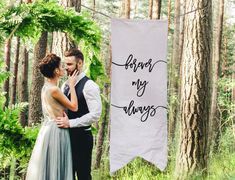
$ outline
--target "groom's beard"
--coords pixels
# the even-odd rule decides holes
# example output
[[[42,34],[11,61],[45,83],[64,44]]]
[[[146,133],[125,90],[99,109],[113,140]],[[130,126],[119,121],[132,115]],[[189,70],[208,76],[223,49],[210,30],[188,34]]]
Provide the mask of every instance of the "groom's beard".
[[[80,72],[77,68],[72,71],[70,72],[67,71],[67,75],[70,76],[75,72],[76,69],[79,73],[80,75]]]

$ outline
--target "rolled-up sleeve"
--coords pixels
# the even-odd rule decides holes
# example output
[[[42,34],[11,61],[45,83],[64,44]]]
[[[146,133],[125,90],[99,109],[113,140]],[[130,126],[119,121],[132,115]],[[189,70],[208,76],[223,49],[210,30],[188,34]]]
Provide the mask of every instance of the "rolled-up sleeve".
[[[71,128],[76,127],[88,126],[95,122],[99,120],[102,110],[102,105],[101,101],[100,92],[98,85],[91,80],[89,80],[85,85],[83,91],[84,96],[88,107],[89,113],[86,114],[79,118],[72,119],[71,118],[69,122]]]

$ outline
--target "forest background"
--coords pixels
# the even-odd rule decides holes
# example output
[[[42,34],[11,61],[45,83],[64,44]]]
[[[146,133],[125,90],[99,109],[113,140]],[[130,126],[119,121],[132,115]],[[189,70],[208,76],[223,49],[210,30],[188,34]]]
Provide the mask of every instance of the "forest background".
[[[100,85],[103,109],[100,121],[93,125],[92,131],[94,136],[94,147],[92,169],[93,179],[129,179],[133,180],[178,179],[219,179],[235,179],[235,62],[235,0],[200,0],[196,1],[190,0],[124,0],[52,0],[20,0],[16,1],[10,0],[0,0],[0,82],[1,86],[0,105],[0,179],[24,179],[28,162],[40,125],[42,114],[41,108],[40,93],[44,80],[37,68],[38,62],[49,52],[53,52],[62,57],[65,50],[71,47],[78,47],[84,52],[86,61],[85,70],[88,76]],[[110,17],[136,19],[168,19],[168,161],[168,165],[165,171],[161,172],[155,167],[141,158],[137,158],[112,176],[109,175],[109,139],[110,123],[109,119],[110,101],[110,65],[112,60],[110,42]]]

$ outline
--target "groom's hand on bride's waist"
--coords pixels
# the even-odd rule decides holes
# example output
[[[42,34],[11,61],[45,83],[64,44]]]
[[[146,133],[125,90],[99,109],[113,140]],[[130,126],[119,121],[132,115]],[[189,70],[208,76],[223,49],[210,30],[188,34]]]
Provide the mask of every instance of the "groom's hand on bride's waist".
[[[66,113],[64,111],[63,115],[64,113],[64,117],[57,117],[56,120],[57,126],[61,128],[69,128],[70,126],[68,117]]]

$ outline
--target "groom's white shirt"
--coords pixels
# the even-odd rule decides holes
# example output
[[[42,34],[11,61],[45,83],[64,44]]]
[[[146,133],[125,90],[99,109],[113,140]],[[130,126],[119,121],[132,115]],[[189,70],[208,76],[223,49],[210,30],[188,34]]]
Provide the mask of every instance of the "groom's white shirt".
[[[83,91],[84,97],[86,101],[88,107],[89,113],[86,114],[79,118],[71,119],[70,119],[69,123],[71,128],[75,127],[79,127],[88,126],[92,124],[94,122],[98,121],[102,111],[102,107],[100,95],[100,91],[98,86],[94,81],[90,80],[89,80],[85,83]],[[85,75],[85,73],[83,72],[78,75],[76,85]],[[67,81],[61,86],[62,92],[64,89],[64,87],[67,82]]]

